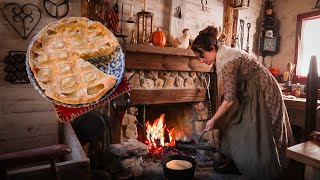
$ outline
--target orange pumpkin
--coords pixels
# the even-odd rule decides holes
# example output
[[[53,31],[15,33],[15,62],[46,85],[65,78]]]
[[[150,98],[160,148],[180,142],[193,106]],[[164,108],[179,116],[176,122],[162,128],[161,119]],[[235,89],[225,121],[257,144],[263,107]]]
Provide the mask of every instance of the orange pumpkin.
[[[159,28],[157,28],[157,31],[153,32],[152,37],[152,43],[157,46],[161,46],[164,47],[166,43],[166,37],[164,33],[159,30]]]
[[[279,69],[278,68],[270,67],[269,70],[273,76],[277,77],[279,74]]]

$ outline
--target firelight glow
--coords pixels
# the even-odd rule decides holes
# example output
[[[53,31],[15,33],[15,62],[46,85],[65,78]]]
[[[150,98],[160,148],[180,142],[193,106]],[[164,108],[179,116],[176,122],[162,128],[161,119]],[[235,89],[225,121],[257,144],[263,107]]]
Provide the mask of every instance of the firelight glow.
[[[151,153],[156,155],[160,155],[163,151],[164,146],[175,146],[175,142],[172,136],[174,129],[173,127],[171,130],[166,129],[166,125],[164,124],[165,114],[161,114],[160,117],[155,120],[153,124],[150,124],[148,120],[146,123],[146,142],[145,142],[148,146],[148,153]],[[166,131],[168,132],[169,140],[169,142],[165,142]]]

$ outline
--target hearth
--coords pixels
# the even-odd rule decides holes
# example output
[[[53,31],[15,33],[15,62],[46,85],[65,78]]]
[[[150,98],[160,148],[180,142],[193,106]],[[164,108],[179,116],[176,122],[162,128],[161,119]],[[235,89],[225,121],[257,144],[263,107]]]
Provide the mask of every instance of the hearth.
[[[201,63],[191,50],[170,48],[157,48],[152,46],[142,45],[127,44],[126,49],[126,68],[125,77],[130,83],[133,89],[130,91],[132,104],[127,110],[120,122],[120,128],[111,129],[113,137],[112,139],[116,139],[111,146],[110,150],[113,157],[113,170],[128,169],[132,171],[135,177],[142,177],[145,179],[164,179],[163,170],[161,164],[161,159],[171,155],[181,154],[194,158],[197,162],[197,166],[195,175],[199,177],[199,173],[198,169],[207,166],[212,172],[212,160],[215,150],[219,149],[219,134],[218,130],[211,131],[204,134],[199,141],[200,137],[203,133],[205,125],[214,110],[216,106],[216,75],[211,71],[212,66]],[[152,132],[146,129],[158,127],[159,130]],[[116,126],[113,121],[112,125]]]
[[[172,155],[186,155],[194,158],[200,164],[212,167],[212,160],[214,156],[214,152],[219,148],[218,130],[214,130],[209,132],[203,133],[204,126],[209,116],[207,102],[195,102],[193,103],[184,103],[153,105],[133,106],[129,107],[122,121],[122,143],[111,145],[111,152],[118,167],[113,169],[128,169],[132,170],[135,177],[156,177],[163,178],[163,172],[161,164],[161,160],[166,157]]]

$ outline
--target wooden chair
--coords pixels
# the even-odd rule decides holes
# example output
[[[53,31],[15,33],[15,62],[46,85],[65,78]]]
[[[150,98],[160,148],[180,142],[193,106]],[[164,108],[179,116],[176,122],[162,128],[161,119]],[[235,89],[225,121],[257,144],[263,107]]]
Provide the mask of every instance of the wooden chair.
[[[308,77],[307,81],[307,85],[308,89],[307,88],[305,119],[305,138],[306,142],[301,143],[288,148],[287,148],[286,152],[286,156],[301,163],[305,164],[304,177],[305,180],[320,180],[320,142],[318,138],[317,140],[318,134],[320,138],[320,133],[314,133],[313,140],[310,135],[314,131],[316,127],[317,115],[317,110],[320,108],[317,105],[318,88],[317,81],[318,77],[317,66],[317,62],[315,56],[311,57]]]

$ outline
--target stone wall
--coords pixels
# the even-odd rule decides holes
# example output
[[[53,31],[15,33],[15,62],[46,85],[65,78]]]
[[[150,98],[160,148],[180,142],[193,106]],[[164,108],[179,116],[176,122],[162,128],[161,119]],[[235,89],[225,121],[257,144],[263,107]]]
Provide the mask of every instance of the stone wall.
[[[23,39],[9,24],[5,19],[1,10],[0,17],[0,50],[0,127],[0,154],[3,153],[39,147],[57,143],[58,139],[57,134],[58,134],[57,119],[51,103],[45,99],[34,89],[30,83],[22,84],[14,84],[4,80],[6,73],[4,70],[6,64],[4,62],[4,57],[8,55],[9,51],[26,51],[29,43],[29,39],[45,26],[51,22],[58,20],[48,15],[44,9],[42,0],[32,0],[28,1],[18,0],[2,0],[0,3],[0,8],[3,8],[5,4],[14,2],[22,6],[27,3],[31,3],[39,7],[41,11],[41,18],[38,25],[33,30],[27,39]],[[80,1],[69,1],[70,8],[67,16],[81,16]],[[27,18],[27,22],[31,19]]]

